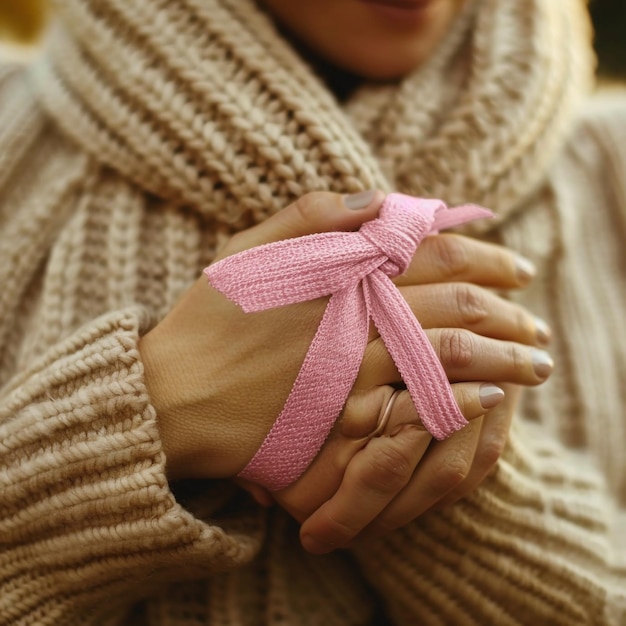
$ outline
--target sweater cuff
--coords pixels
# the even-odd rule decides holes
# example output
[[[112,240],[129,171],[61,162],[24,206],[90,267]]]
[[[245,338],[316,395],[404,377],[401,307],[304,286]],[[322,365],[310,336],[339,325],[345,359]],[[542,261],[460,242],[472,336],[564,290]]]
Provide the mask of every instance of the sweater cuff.
[[[129,593],[136,593],[149,573],[151,582],[172,577],[205,575],[250,559],[257,543],[240,523],[230,531],[203,523],[177,504],[168,485],[155,416],[146,391],[137,343],[140,333],[147,330],[147,317],[137,308],[102,317],[52,349],[4,390],[0,397],[0,559],[4,576],[0,584],[0,615],[11,616],[11,623],[48,623],[49,615],[60,615],[71,607],[96,607],[98,599],[108,598],[98,610],[109,611]]]

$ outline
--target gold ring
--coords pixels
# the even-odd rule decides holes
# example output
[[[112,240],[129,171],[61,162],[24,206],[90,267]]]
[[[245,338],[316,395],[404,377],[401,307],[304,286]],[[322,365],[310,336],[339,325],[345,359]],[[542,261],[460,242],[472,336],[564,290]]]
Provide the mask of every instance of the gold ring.
[[[370,434],[370,438],[376,437],[381,435],[386,427],[391,415],[392,410],[398,396],[403,390],[401,389],[395,389],[389,399],[385,407],[380,416],[375,430]]]

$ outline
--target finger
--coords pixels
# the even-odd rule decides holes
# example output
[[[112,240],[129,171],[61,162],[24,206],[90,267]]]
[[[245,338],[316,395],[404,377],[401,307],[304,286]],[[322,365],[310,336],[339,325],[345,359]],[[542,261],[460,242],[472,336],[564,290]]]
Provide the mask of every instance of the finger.
[[[233,236],[219,255],[219,259],[262,244],[323,232],[354,230],[365,222],[375,218],[386,196],[381,190],[370,190],[355,194],[345,195],[328,192],[314,192],[306,194],[281,211],[257,225]]]
[[[412,521],[428,510],[464,481],[470,473],[477,448],[481,430],[481,423],[484,418],[479,418],[444,441],[434,441],[422,458],[414,474],[403,490],[363,532],[358,541],[366,540],[383,535]]]
[[[301,529],[301,539],[304,547],[314,553],[324,553],[347,545],[385,509],[410,480],[416,467],[429,445],[432,437],[425,432],[408,393],[404,391],[399,394],[383,436],[372,438],[348,463],[340,486],[333,496],[306,520]],[[468,383],[452,386],[458,403],[467,419],[474,419],[483,414],[486,409],[481,402],[481,385]],[[356,401],[346,406],[347,415],[343,419],[346,428],[354,434],[354,423],[361,426],[361,432],[371,432],[372,421],[371,416],[361,423],[358,416],[359,410],[368,409],[373,403],[367,403],[367,394],[361,394]],[[503,398],[503,392],[496,388],[497,393],[488,385],[482,385],[489,390],[489,394],[482,394],[483,399],[490,395],[487,405],[491,406]],[[387,388],[373,391],[379,398],[388,400],[391,391]],[[380,402],[375,415],[380,416]]]
[[[396,390],[389,385],[361,391],[355,391],[350,394],[335,428],[338,435],[350,439],[364,439],[371,436],[378,427],[385,409],[392,395]],[[502,388],[491,383],[469,382],[452,384],[452,392],[462,414],[469,421],[481,416],[504,400],[505,394]],[[393,436],[397,430],[407,425],[413,425],[425,431],[425,429],[408,391],[404,390],[398,396],[394,403],[392,411],[384,430],[385,436]]]
[[[484,288],[470,283],[442,283],[438,284],[405,287],[400,290],[423,328],[464,328],[484,336],[533,345],[548,345],[550,338],[550,329],[545,323],[531,314],[523,307],[503,298]]]
[[[397,285],[420,284],[438,282],[471,282],[487,286],[506,289],[524,287],[530,282],[535,274],[535,268],[529,260],[504,247],[455,234],[446,233],[425,238],[419,246],[407,271],[395,281]]]
[[[294,483],[278,493],[274,493],[282,507],[301,523],[321,504],[334,494],[341,484],[348,464],[367,444],[380,419],[390,404],[390,399],[396,390],[388,385],[371,389],[351,392],[338,419],[324,445],[302,476]],[[408,404],[403,397],[400,402],[393,402],[394,413],[410,411],[408,419],[421,424],[407,391],[399,394],[408,398]],[[431,436],[424,432],[424,438],[428,441]],[[317,503],[314,507],[310,503]]]
[[[435,508],[448,506],[472,493],[494,469],[505,447],[512,420],[521,390],[513,385],[505,385],[506,396],[500,404],[486,414],[483,420],[480,434],[472,466],[469,473],[463,482],[449,492],[446,496],[436,503]]]
[[[433,442],[416,470],[415,476],[403,491],[368,528],[364,530],[359,540],[371,539],[405,525],[428,511],[448,506],[472,493],[492,470],[501,455],[507,440],[513,413],[519,397],[519,388],[511,385],[505,385],[506,395],[503,401],[486,413],[484,417],[474,421],[467,427],[444,442]]]
[[[491,380],[497,383],[506,382],[527,386],[538,385],[545,381],[551,373],[554,365],[550,355],[546,351],[512,342],[498,340],[480,336],[465,329],[449,328],[425,330],[426,334],[441,362],[450,382]],[[382,340],[379,338],[368,343],[355,386],[359,389],[388,384],[396,384],[401,382],[400,375]]]
[[[463,329],[451,329],[446,328],[427,331],[427,335],[451,381],[490,380],[497,382],[511,382],[524,385],[536,385],[545,381],[552,371],[553,361],[547,352],[531,347],[508,341],[502,341],[481,336]]]
[[[301,543],[307,551],[317,554],[322,554],[347,545],[377,516],[409,481],[430,440],[430,435],[417,426],[405,426],[393,437],[375,437],[350,461],[340,486],[336,493],[305,521],[301,528]]]

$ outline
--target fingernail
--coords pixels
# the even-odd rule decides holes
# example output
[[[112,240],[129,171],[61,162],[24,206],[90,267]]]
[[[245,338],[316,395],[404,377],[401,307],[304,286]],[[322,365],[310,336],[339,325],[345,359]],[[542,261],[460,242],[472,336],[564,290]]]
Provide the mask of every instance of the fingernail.
[[[346,207],[351,210],[359,210],[367,208],[373,200],[376,194],[376,190],[369,190],[343,196],[343,200]]]
[[[305,550],[313,554],[317,554],[319,555],[328,553],[332,551],[333,547],[323,542],[319,541],[310,535],[303,535],[301,538],[301,542]]]
[[[491,409],[501,402],[505,395],[504,390],[497,386],[491,383],[486,383],[480,386],[479,397],[481,404],[484,409]]]
[[[550,343],[552,333],[550,328],[546,322],[540,318],[535,317],[535,330],[537,339],[540,344],[545,345]]]
[[[535,374],[540,378],[543,379],[547,378],[552,372],[554,365],[553,359],[551,357],[548,353],[542,350],[533,350],[532,361]]]
[[[525,284],[531,280],[536,274],[536,268],[534,264],[529,260],[521,256],[517,256],[516,261],[516,267],[517,275],[520,281]]]

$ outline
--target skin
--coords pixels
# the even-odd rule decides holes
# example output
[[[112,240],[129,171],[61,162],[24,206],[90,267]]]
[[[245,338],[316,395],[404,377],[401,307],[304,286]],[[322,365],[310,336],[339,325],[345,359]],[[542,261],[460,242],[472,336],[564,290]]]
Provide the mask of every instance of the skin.
[[[364,78],[379,80],[387,80],[399,78],[416,68],[428,58],[443,38],[466,0],[430,0],[423,8],[395,12],[363,0],[317,0],[313,2],[303,2],[299,0],[263,0],[263,4],[290,35],[315,55],[334,66]],[[400,0],[409,3],[416,0]]]
[[[400,394],[383,435],[369,437],[400,376],[373,328],[356,385],[330,438],[302,477],[287,489],[273,494],[249,482],[235,479],[264,506],[276,501],[302,523],[301,541],[309,552],[323,553],[380,535],[405,524],[429,510],[452,503],[473,491],[493,468],[505,444],[520,385],[540,385],[550,372],[536,373],[531,362],[550,335],[529,312],[494,295],[493,290],[524,288],[531,278],[527,266],[510,250],[452,235],[430,237],[420,246],[406,275],[396,280],[400,290],[423,326],[450,379],[457,402],[470,424],[444,441],[436,442],[425,432],[406,392]],[[249,462],[280,411],[326,304],[318,300],[249,316],[199,279],[167,317],[142,339],[140,347],[146,371],[146,383],[156,410],[170,479],[233,477]],[[393,81],[418,67],[433,53],[463,6],[464,0],[425,0],[421,10],[396,11],[362,0],[261,0],[280,25],[304,51],[338,70],[366,79]],[[325,193],[308,194],[267,221],[235,236],[221,253],[222,257],[271,241],[325,231],[354,229],[376,215],[384,195],[380,192],[362,211],[347,211],[340,195]],[[506,393],[505,400],[493,408],[482,407],[478,393],[483,382],[497,383]]]
[[[535,373],[532,359],[543,340],[532,315],[522,308],[495,296],[489,288],[506,289],[524,287],[529,277],[519,271],[518,257],[507,249],[458,236],[444,234],[429,238],[420,246],[406,274],[398,282],[401,292],[419,319],[442,362],[462,412],[473,423],[443,442],[431,442],[405,393],[394,408],[389,428],[383,437],[368,439],[399,375],[373,327],[359,375],[337,430],[299,481],[271,497],[258,486],[242,483],[262,504],[275,500],[302,522],[303,545],[312,552],[323,552],[348,545],[363,532],[384,531],[406,522],[447,498],[461,497],[486,474],[504,444],[511,411],[499,417],[483,408],[478,394],[483,381],[535,386],[546,378]],[[322,315],[325,301],[316,300],[248,316],[200,278],[166,317],[140,343],[148,389],[157,413],[170,479],[233,477],[253,456],[280,411]],[[360,211],[348,210],[339,194],[317,192],[305,196],[265,222],[233,237],[221,254],[226,256],[261,244],[317,232],[353,229],[376,216],[385,195],[379,192],[369,205]]]

